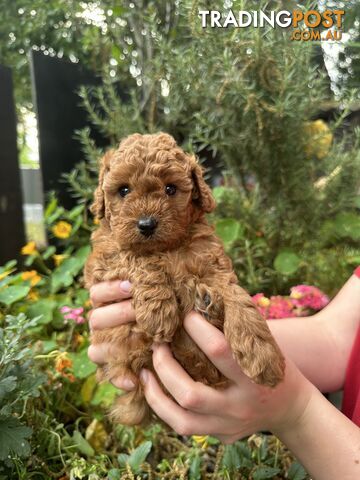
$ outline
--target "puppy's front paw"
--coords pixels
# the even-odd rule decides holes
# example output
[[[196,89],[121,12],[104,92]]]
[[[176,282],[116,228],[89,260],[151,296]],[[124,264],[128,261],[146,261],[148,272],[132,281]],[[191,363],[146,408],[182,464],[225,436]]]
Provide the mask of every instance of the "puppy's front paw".
[[[244,373],[256,383],[273,387],[279,384],[284,379],[285,364],[285,360],[277,345],[270,339],[265,340],[254,337],[240,345],[230,341],[234,357]]]
[[[153,341],[158,343],[171,342],[180,324],[180,319],[178,305],[175,300],[172,298],[165,300],[149,300],[143,304],[137,303],[135,305],[137,325],[134,329],[135,332],[144,332],[151,337]]]
[[[213,289],[204,284],[198,284],[196,287],[196,292],[195,299],[194,310],[201,314],[209,320],[212,319],[218,319],[223,321],[224,315],[224,304],[222,296],[217,292]]]

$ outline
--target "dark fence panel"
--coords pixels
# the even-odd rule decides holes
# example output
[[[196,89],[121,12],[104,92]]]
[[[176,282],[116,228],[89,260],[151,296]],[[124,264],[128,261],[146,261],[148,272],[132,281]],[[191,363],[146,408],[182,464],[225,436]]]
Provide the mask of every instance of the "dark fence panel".
[[[19,257],[20,248],[24,245],[25,241],[22,201],[17,145],[16,117],[14,103],[12,77],[10,69],[0,65],[0,223],[1,227],[0,232],[0,264],[4,263],[10,259]]]
[[[80,99],[77,92],[81,85],[99,85],[99,80],[93,73],[86,70],[77,64],[56,58],[47,56],[39,52],[33,51],[30,54],[34,99],[37,115],[39,135],[39,151],[44,190],[46,192],[55,189],[63,206],[70,208],[75,203],[67,191],[67,185],[61,182],[61,175],[65,172],[69,172],[83,157],[79,141],[74,138],[74,131],[89,125],[86,112],[80,105]],[[98,145],[104,145],[104,141],[94,132],[94,137]]]

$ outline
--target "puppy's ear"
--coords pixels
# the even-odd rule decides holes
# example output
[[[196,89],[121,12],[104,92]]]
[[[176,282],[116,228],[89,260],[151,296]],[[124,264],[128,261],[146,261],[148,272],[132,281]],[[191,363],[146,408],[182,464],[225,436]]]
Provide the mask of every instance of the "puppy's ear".
[[[194,203],[197,204],[202,211],[208,213],[212,212],[215,208],[216,204],[210,188],[206,183],[203,176],[203,171],[200,165],[197,163],[195,158],[193,156],[192,161],[192,176],[194,185],[192,197]]]
[[[110,166],[110,159],[114,152],[113,149],[106,152],[104,156],[101,158],[100,163],[99,175],[98,186],[94,193],[94,201],[90,208],[90,210],[96,218],[100,219],[104,217],[105,213],[105,206],[103,186],[105,175],[108,171]]]

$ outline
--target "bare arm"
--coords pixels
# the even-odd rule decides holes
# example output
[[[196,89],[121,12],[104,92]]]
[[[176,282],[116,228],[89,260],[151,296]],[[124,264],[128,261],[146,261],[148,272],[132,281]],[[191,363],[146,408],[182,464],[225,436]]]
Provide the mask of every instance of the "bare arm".
[[[295,425],[282,429],[273,429],[273,431],[299,459],[314,480],[352,480],[360,478],[360,429],[325,399],[325,397],[317,391],[312,396],[302,416]]]
[[[336,391],[343,387],[345,375],[351,349],[360,321],[360,279],[353,275],[327,307],[317,314],[310,317],[284,319],[280,320],[269,320],[268,325],[281,349],[286,356],[290,357],[306,377],[320,390],[324,392]]]

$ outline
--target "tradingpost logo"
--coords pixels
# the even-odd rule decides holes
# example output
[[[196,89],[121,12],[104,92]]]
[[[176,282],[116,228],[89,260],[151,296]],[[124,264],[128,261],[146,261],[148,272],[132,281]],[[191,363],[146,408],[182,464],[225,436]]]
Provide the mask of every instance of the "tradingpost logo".
[[[297,10],[265,11],[261,10],[255,11],[247,11],[243,10],[235,12],[232,9],[225,12],[221,12],[217,10],[199,10],[202,28],[229,28],[227,27],[242,28],[250,27],[257,28],[263,28],[266,26],[273,28],[286,28],[291,29],[291,40],[296,41],[322,41],[331,40],[340,41],[342,38],[342,29],[343,17],[346,11],[338,9],[327,9],[323,11],[311,10]],[[321,26],[324,30],[322,34],[319,29]]]

